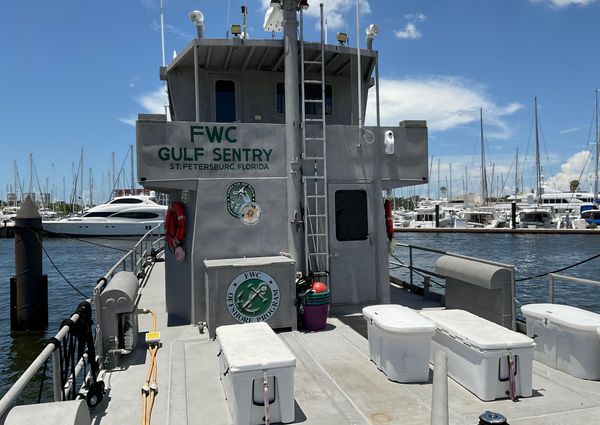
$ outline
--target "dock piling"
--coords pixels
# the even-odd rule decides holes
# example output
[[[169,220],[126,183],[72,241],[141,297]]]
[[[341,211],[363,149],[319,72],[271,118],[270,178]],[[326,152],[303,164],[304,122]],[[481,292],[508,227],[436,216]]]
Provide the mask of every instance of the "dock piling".
[[[42,229],[41,218],[36,207],[28,195],[16,215],[14,228],[15,236],[15,275],[10,279],[11,325],[11,331],[30,330],[42,330],[46,328],[48,323],[48,291],[47,276],[42,274],[42,254],[41,237]]]

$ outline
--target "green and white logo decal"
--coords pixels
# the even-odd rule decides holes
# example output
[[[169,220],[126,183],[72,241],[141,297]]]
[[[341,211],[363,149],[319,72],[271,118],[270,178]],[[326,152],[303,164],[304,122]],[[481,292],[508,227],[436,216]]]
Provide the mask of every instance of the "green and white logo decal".
[[[241,218],[241,208],[245,205],[256,201],[255,189],[250,184],[243,182],[234,182],[227,190],[227,209],[230,215],[239,219]]]
[[[268,274],[261,271],[248,271],[236,277],[231,283],[227,292],[227,306],[230,313],[234,318],[240,322],[244,323],[266,321],[276,312],[280,302],[280,292],[276,280]]]

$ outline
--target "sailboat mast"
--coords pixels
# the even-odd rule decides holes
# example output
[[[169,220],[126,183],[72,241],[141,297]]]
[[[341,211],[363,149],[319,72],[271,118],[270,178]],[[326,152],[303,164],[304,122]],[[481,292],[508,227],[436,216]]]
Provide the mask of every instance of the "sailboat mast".
[[[537,100],[537,95],[534,99],[535,109],[535,129],[536,151],[536,191],[537,201],[539,205],[541,202],[541,166],[540,162],[539,141],[538,114]]]
[[[480,108],[480,134],[481,156],[481,188],[482,204],[486,204],[487,196],[486,171],[485,168],[485,159],[484,142],[483,121],[482,108]]]
[[[518,177],[518,169],[519,151],[517,147],[516,151],[515,166],[515,202],[517,202],[518,198],[518,182],[519,184]]]
[[[594,192],[594,200],[598,199],[599,193],[599,161],[600,135],[599,128],[598,105],[598,89],[596,89],[595,94],[595,114],[596,136],[596,148],[595,169]]]

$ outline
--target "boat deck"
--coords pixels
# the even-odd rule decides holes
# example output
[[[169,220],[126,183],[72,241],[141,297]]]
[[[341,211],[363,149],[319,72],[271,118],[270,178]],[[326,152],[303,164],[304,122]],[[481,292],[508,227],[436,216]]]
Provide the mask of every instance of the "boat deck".
[[[369,359],[365,320],[357,311],[348,309],[330,318],[326,329],[320,332],[282,332],[278,334],[296,356],[295,385],[296,423],[332,425],[340,424],[387,424],[422,425],[430,423],[432,382],[421,384],[402,384],[389,381]],[[232,421],[219,378],[217,344],[195,326],[167,326],[164,291],[164,263],[157,263],[142,293],[139,307],[152,309],[156,312],[163,345],[158,354],[158,394],[152,416],[152,424],[184,425],[202,423],[230,425]],[[448,380],[450,423],[458,425],[477,424],[479,415],[487,410],[503,414],[511,425],[571,425],[577,423],[596,423],[600,417],[600,382],[580,380],[534,361],[533,372],[533,396],[514,402],[507,400],[483,402],[452,380]],[[151,318],[143,314],[140,318],[140,343],[138,349],[124,359],[122,369],[106,372],[105,379],[108,389],[104,401],[93,412],[93,424],[114,425],[141,423],[141,387],[146,378],[148,357],[143,346],[143,334],[151,328]],[[422,303],[420,298],[392,287],[393,301],[416,308],[435,306],[432,302]]]

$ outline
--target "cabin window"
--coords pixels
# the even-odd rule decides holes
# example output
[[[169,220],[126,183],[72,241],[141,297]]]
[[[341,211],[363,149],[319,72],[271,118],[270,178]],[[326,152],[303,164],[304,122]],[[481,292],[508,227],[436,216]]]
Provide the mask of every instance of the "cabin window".
[[[366,240],[368,237],[368,225],[367,194],[365,190],[339,190],[335,194],[336,237],[338,241],[345,241]]]
[[[236,110],[235,87],[235,82],[228,80],[219,80],[215,82],[215,118],[216,122],[236,122]]]
[[[136,204],[141,203],[144,201],[142,199],[136,198],[118,198],[108,203],[113,204]]]
[[[114,213],[112,212],[109,211],[105,212],[90,212],[83,215],[83,217],[93,218],[94,217],[107,217],[112,214]]]
[[[147,212],[139,211],[137,212],[133,211],[131,212],[123,212],[112,215],[111,217],[125,218],[136,219],[154,219],[159,218],[159,214],[151,212]]]
[[[285,112],[285,88],[284,83],[279,82],[276,86],[276,109],[277,113],[284,114]],[[321,99],[321,86],[316,84],[306,85],[306,100],[317,100]],[[331,115],[333,102],[332,99],[332,89],[331,85],[325,85],[325,101],[326,115]],[[321,103],[306,102],[305,107],[306,115],[321,115]],[[299,89],[299,93],[301,93],[301,86]],[[300,98],[300,108],[302,101]]]

